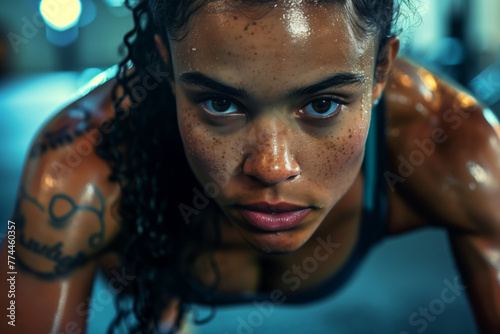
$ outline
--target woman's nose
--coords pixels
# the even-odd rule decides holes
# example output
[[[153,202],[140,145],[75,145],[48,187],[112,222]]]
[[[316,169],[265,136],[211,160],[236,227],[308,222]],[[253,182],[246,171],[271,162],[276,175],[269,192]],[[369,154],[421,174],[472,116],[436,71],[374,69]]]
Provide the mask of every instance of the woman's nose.
[[[247,147],[243,169],[244,174],[256,181],[268,186],[274,186],[296,177],[301,174],[301,169],[295,158],[290,146],[291,136],[289,129],[268,129],[260,128],[255,133],[251,142]]]

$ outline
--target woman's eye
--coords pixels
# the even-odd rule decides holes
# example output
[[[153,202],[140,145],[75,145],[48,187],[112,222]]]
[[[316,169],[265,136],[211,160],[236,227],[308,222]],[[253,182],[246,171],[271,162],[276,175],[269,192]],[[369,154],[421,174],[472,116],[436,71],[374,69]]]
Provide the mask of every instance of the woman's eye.
[[[239,110],[238,106],[234,103],[227,99],[221,98],[211,98],[213,99],[209,99],[202,102],[203,106],[210,112],[217,114],[227,114],[232,113],[240,111]]]
[[[313,101],[300,110],[300,112],[305,113],[309,115],[316,116],[321,116],[325,117],[330,116],[335,113],[340,109],[341,105],[329,99],[321,99]]]

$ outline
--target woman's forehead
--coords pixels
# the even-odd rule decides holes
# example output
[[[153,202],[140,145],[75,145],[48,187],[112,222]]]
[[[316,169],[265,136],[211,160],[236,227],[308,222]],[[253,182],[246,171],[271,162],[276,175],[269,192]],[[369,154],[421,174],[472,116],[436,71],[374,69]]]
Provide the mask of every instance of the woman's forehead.
[[[205,1],[204,3],[200,3],[212,13],[219,13],[236,10],[248,16],[252,16],[255,18],[261,17],[274,8],[285,8],[294,6],[311,5],[319,7],[331,5],[345,5],[347,0],[281,0],[277,1],[267,0],[217,0],[213,1]]]
[[[289,73],[295,73],[299,76],[303,73],[316,77],[325,71],[341,73],[348,72],[366,75],[373,70],[375,47],[375,39],[371,37],[360,39],[352,28],[345,6],[305,1],[291,1],[284,5],[267,8],[266,14],[244,11],[239,8],[223,11],[220,6],[227,2],[217,1],[204,7],[191,18],[187,35],[181,41],[171,41],[174,69],[178,74],[188,71],[210,72],[222,76],[248,80],[252,74],[258,74],[262,81],[266,75],[275,78],[279,74],[289,77]]]
[[[298,0],[273,2],[265,1],[248,1],[219,0],[206,2],[190,19],[188,25],[190,31],[194,29],[199,31],[203,28],[213,27],[217,25],[220,31],[228,33],[238,26],[252,21],[254,24],[264,22],[269,28],[283,26],[293,41],[300,42],[313,34],[324,33],[329,27],[336,26],[337,30],[345,28],[352,33],[351,7],[342,1],[312,1]],[[353,33],[354,37],[360,36]]]

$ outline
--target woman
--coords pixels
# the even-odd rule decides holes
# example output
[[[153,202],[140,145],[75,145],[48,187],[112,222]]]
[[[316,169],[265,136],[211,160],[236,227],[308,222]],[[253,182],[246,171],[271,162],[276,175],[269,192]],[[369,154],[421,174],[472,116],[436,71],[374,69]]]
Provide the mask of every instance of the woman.
[[[112,327],[119,326],[131,310],[137,318],[135,331],[177,330],[190,303],[223,304],[267,299],[277,303],[309,301],[332,292],[346,281],[369,249],[384,237],[430,225],[447,227],[481,333],[500,333],[500,287],[497,279],[500,223],[500,164],[500,128],[491,111],[478,105],[473,98],[441,81],[430,73],[396,57],[400,45],[391,28],[398,7],[390,1],[168,1],[139,1],[134,10],[135,28],[124,39],[129,51],[115,80],[108,81],[67,107],[47,124],[36,139],[26,165],[14,221],[16,225],[16,262],[20,269],[16,279],[16,329],[20,332],[77,332],[84,329],[94,273],[99,266],[109,272],[109,289],[121,294],[117,304],[121,310]],[[127,295],[134,295],[133,307],[127,304]],[[2,257],[9,250],[4,242]]]

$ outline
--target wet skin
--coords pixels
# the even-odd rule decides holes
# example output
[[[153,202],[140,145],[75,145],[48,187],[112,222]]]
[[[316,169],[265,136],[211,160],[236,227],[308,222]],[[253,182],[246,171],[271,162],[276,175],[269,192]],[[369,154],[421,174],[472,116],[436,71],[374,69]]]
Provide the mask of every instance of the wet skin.
[[[379,95],[384,83],[374,83],[374,59],[376,44],[374,37],[361,38],[352,31],[352,24],[346,20],[346,9],[337,5],[312,6],[305,4],[288,7],[276,7],[259,19],[251,19],[252,13],[243,13],[237,10],[228,11],[208,6],[193,16],[192,22],[197,22],[182,41],[170,41],[171,59],[165,58],[172,65],[180,131],[189,163],[201,184],[205,185],[216,180],[227,180],[215,200],[241,235],[251,246],[263,252],[288,252],[296,250],[308,240],[333,207],[351,186],[358,174],[363,157],[372,104]],[[234,205],[247,205],[259,202],[279,203],[285,202],[312,209],[300,225],[277,234],[254,228],[242,216]],[[241,96],[237,96],[206,83],[209,79],[229,87]],[[286,18],[295,15],[301,15],[300,23]],[[167,55],[166,44],[159,42],[162,53]],[[323,83],[322,87],[311,89],[319,83]]]
[[[330,237],[341,246],[301,283],[300,289],[313,286],[332,276],[350,254],[358,232],[362,198],[363,175],[360,169],[372,103],[384,88],[373,81],[375,51],[373,41],[349,35],[349,25],[343,22],[341,12],[307,11],[311,34],[304,38],[278,17],[281,9],[277,9],[254,21],[241,15],[218,14],[198,15],[189,35],[181,42],[166,42],[172,53],[163,52],[164,57],[174,68],[174,86],[178,103],[179,125],[190,164],[202,184],[224,175],[232,177],[216,199],[224,211],[223,248],[214,252],[222,274],[220,290],[232,292],[280,289],[290,291],[291,287],[282,281],[282,273],[314,254],[317,236]],[[476,100],[426,71],[403,60],[396,60],[385,91],[388,120],[388,190],[390,207],[386,234],[392,235],[431,225],[446,228],[482,333],[499,333],[500,299],[498,253],[500,249],[500,126]],[[18,326],[20,332],[48,332],[59,318],[63,327],[72,321],[84,329],[88,314],[75,312],[89,295],[97,265],[108,267],[113,255],[93,258],[113,242],[121,226],[115,212],[120,197],[119,186],[108,180],[109,166],[92,150],[81,157],[81,163],[69,166],[68,149],[76,151],[85,144],[96,144],[87,135],[75,135],[82,123],[104,133],[99,124],[113,115],[111,91],[114,82],[110,81],[69,106],[48,123],[36,138],[24,171],[17,215],[24,223],[18,234],[17,253],[28,269],[19,272],[17,283]],[[236,203],[246,204],[261,201],[287,201],[313,208],[302,224],[278,235],[252,229],[230,205]],[[207,109],[215,104],[202,103],[221,92],[209,90],[209,97],[197,98],[208,89],[180,79],[185,72],[198,72],[232,87],[245,90],[250,97],[222,96],[238,104],[234,115],[223,119],[208,116]],[[366,77],[364,83],[330,88],[305,96],[291,98],[285,97],[291,90],[308,86],[338,73],[352,73]],[[321,100],[332,96],[346,101],[336,116],[328,120],[308,119],[306,107],[317,97]],[[68,262],[64,269],[73,270],[65,279],[46,280],[40,273],[57,274],[63,257],[76,258],[79,253],[90,260]],[[208,285],[214,280],[202,257],[194,270],[197,277]],[[64,131],[72,138],[42,151],[40,145],[48,145],[48,135]],[[60,244],[60,255],[49,256],[49,249]],[[412,173],[401,167],[403,159],[414,166]],[[6,279],[1,278],[0,290],[7,291]],[[7,248],[4,242],[0,256],[7,258]],[[97,244],[90,241],[96,234],[102,235]],[[121,288],[112,274],[112,288]],[[291,252],[284,255],[269,255],[265,252]],[[90,118],[78,111],[83,109],[91,111]],[[51,217],[61,218],[56,227]],[[327,26],[323,22],[335,22],[335,26]],[[226,104],[218,100],[218,110]]]

